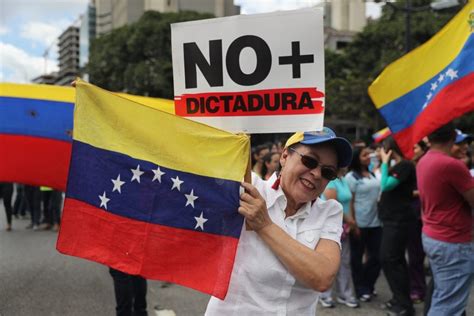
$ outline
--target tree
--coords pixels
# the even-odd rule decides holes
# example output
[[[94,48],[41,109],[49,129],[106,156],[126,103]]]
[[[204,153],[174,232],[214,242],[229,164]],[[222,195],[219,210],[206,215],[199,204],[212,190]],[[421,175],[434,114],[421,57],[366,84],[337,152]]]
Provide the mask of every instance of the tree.
[[[147,11],[138,22],[114,30],[110,33],[102,36],[92,42],[88,67],[87,67],[91,83],[112,91],[121,91],[133,94],[173,99],[173,77],[171,53],[171,33],[170,24],[180,22],[209,18],[213,15],[187,11],[176,13],[162,13],[154,11]]]
[[[378,20],[370,21],[363,31],[356,36],[353,42],[348,45],[341,53],[326,52],[326,89],[327,115],[331,118],[344,118],[359,121],[376,130],[385,126],[383,121],[373,105],[367,92],[368,87],[371,83],[381,72],[388,65],[405,54],[405,14],[401,11],[396,11],[389,6],[385,5],[381,16]],[[436,12],[428,10],[417,12],[412,12],[411,31],[411,44],[413,49],[427,41],[447,23],[457,12],[460,8],[458,8]],[[429,5],[430,0],[412,0],[412,5],[416,7]],[[406,1],[400,0],[395,5],[404,7]],[[462,119],[460,125],[467,126]]]

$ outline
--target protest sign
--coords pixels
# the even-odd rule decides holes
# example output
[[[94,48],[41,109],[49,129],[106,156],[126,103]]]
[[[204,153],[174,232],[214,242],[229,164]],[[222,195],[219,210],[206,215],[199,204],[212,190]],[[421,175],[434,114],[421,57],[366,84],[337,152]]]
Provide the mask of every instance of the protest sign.
[[[172,24],[172,38],[175,108],[175,114],[232,132],[263,133],[319,130],[323,127],[324,104],[324,67],[323,14],[320,8],[244,16],[246,15]]]

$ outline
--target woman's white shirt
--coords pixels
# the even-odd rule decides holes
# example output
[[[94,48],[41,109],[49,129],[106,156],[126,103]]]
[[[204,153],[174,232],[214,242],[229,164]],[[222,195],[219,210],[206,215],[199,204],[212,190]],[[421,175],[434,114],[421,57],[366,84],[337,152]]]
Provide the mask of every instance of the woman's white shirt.
[[[242,230],[228,292],[226,298],[222,300],[212,297],[207,307],[206,315],[253,315],[257,316],[270,315],[315,315],[319,293],[302,285],[296,280],[262,240],[255,232],[245,230],[245,224]],[[285,218],[286,198],[280,187],[276,189],[272,188],[277,178],[274,174],[267,182],[253,176],[253,183],[267,203],[267,208],[272,221],[280,227],[292,237],[309,248],[314,249],[321,238],[332,240],[339,244],[342,231],[342,206],[335,200],[324,201],[318,198],[314,203],[309,202],[299,209],[295,215]]]

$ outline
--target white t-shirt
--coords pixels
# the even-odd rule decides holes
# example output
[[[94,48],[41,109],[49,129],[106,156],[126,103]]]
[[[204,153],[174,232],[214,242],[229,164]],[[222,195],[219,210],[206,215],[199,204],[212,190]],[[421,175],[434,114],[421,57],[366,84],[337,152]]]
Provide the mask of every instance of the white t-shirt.
[[[218,315],[261,316],[265,315],[272,316],[277,315],[314,316],[319,293],[297,282],[270,249],[254,231],[247,231],[244,225],[240,239],[227,295],[224,301],[212,296],[205,315],[210,316]],[[255,177],[251,180],[267,203],[267,208],[272,221],[280,227],[292,237],[309,248],[314,249],[321,238],[332,240],[339,244],[342,231],[342,205],[334,200],[325,201],[318,199],[313,203],[309,202],[299,209],[295,215],[285,218],[286,198],[280,186],[276,189],[272,188],[277,176],[273,175],[267,182]]]

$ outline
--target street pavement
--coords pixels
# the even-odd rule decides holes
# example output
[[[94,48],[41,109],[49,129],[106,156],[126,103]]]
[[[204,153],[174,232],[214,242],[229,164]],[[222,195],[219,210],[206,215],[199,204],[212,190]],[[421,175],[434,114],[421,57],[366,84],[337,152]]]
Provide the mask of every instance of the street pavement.
[[[60,254],[55,249],[57,234],[51,231],[34,231],[25,229],[29,222],[28,220],[14,220],[12,232],[5,231],[5,216],[2,204],[0,210],[0,316],[33,316],[78,315],[91,316],[114,315],[114,298],[112,280],[106,267],[96,263]],[[186,316],[203,315],[209,296],[180,286],[156,281],[149,281],[148,294],[149,316]],[[385,315],[379,305],[390,298],[390,292],[382,275],[377,284],[378,295],[371,303],[362,303],[361,308],[353,309],[340,305],[328,310],[318,306],[318,315],[328,316],[335,315]],[[467,314],[471,316],[474,309],[474,295],[471,295]],[[423,304],[416,305],[417,315],[422,315]]]

